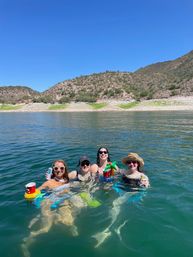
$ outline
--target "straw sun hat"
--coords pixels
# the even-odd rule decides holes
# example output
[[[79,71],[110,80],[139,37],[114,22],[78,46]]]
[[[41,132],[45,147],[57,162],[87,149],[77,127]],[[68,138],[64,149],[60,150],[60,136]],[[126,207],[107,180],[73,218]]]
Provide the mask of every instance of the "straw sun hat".
[[[142,158],[136,153],[129,153],[127,157],[125,157],[122,159],[122,163],[125,164],[129,161],[135,161],[139,162],[139,166],[141,167],[144,166],[144,162]]]

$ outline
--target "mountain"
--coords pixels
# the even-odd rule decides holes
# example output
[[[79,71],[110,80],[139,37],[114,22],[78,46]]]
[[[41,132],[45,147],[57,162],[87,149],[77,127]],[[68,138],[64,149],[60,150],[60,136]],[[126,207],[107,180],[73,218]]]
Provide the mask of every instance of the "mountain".
[[[132,79],[131,73],[127,72],[112,72],[108,71],[103,73],[94,74],[86,76],[82,76],[74,79],[61,82],[42,93],[42,97],[48,98],[52,97],[54,101],[58,101],[63,102],[71,100],[77,101],[90,102],[95,101],[99,99],[107,99],[111,98],[113,99],[117,98],[124,99],[129,99],[133,98],[132,92],[126,92],[124,89],[125,85],[131,83]]]
[[[40,93],[31,89],[31,88],[23,86],[3,86],[1,87],[0,88],[0,103],[12,103],[10,104],[23,103],[28,102],[35,97],[39,96]]]
[[[193,95],[193,51],[181,57],[171,61],[161,62],[149,65],[134,72],[107,71],[102,73],[95,73],[90,75],[77,77],[73,79],[60,82],[42,93],[41,94],[32,90],[30,95],[28,87],[28,94],[23,93],[19,101],[21,101],[22,96],[27,99],[36,102],[48,102],[52,103],[57,102],[64,103],[62,102],[77,101],[90,102],[98,100],[116,99],[125,100],[129,100],[134,99],[139,100],[143,99],[166,98],[172,96],[179,95],[188,96]],[[2,98],[2,87],[0,87],[0,102],[9,98]],[[7,88],[7,92],[11,95],[11,88]],[[17,93],[19,98],[19,90]]]
[[[193,50],[191,52],[175,60],[171,61],[161,62],[149,65],[134,72],[118,72],[108,71],[103,73],[93,74],[86,76],[82,76],[74,79],[61,82],[42,93],[42,97],[49,100],[64,102],[71,100],[80,101],[91,101],[111,99],[118,99],[127,100],[134,99],[138,100],[142,99],[165,98],[172,96],[179,95],[188,96],[193,94]]]
[[[152,98],[156,98],[165,97],[176,95],[181,95],[186,96],[193,95],[193,50],[187,54],[175,60],[171,61],[162,62],[150,65],[135,72],[134,75],[139,76],[145,77],[149,82],[149,86],[146,90],[152,88]],[[147,83],[143,83],[144,87],[148,85]]]

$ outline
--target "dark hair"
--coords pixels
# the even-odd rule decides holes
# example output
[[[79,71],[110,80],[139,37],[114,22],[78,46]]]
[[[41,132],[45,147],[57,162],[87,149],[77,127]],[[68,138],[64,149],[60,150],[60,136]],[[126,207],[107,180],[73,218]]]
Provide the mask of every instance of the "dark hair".
[[[140,169],[140,164],[137,160],[138,165],[137,168],[138,172],[142,172]]]
[[[54,174],[53,169],[54,167],[56,162],[60,162],[64,164],[65,168],[65,173],[63,175],[63,179],[64,179],[68,180],[66,181],[69,182],[68,172],[68,168],[67,165],[64,160],[57,160],[53,162],[52,167],[52,173],[51,178],[54,178],[55,176],[55,172]]]
[[[104,148],[107,152],[108,154],[108,156],[107,161],[110,162],[111,161],[110,158],[109,152],[107,148],[105,147],[100,147],[97,152],[97,165],[101,164],[100,163],[100,159],[99,154],[100,150]]]

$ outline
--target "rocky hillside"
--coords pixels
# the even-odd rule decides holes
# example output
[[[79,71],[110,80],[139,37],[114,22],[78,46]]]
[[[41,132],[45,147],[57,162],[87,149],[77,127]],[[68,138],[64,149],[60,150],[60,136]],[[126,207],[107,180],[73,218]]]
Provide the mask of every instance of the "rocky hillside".
[[[70,80],[59,83],[53,87],[43,93],[42,95],[45,99],[51,97],[55,101],[65,102],[71,100],[77,101],[90,102],[95,101],[101,99],[117,99],[115,98],[124,99],[132,99],[133,95],[132,91],[127,91],[124,89],[125,85],[132,83],[132,77],[131,73],[123,72],[104,72],[106,73],[91,74],[93,75],[83,76]]]
[[[151,89],[153,98],[173,96],[175,95],[192,96],[193,94],[193,51],[175,60],[155,64],[147,66],[146,67],[135,72],[134,75],[138,77],[139,76],[145,77],[149,84],[149,88],[148,86],[147,89]],[[146,83],[142,83],[145,89]]]
[[[191,96],[193,95],[193,50],[191,52],[175,60],[153,64],[140,69],[133,73],[129,72],[117,72],[109,71],[101,73],[78,77],[71,80],[67,80],[59,83],[44,92],[40,94],[32,90],[33,94],[29,95],[29,87],[28,90],[28,94],[24,94],[20,95],[20,93],[15,91],[18,95],[14,95],[14,99],[19,96],[19,101],[22,101],[22,97],[29,99],[34,102],[42,102],[51,103],[58,102],[62,103],[70,101],[77,101],[90,102],[98,100],[116,99],[127,100],[135,99],[138,100],[142,99],[165,98],[176,95]],[[0,101],[3,99],[7,99],[4,93],[4,98],[1,97],[2,87],[0,87]],[[7,92],[10,97],[11,88],[7,88]]]
[[[20,86],[3,86],[1,87],[0,88],[0,103],[9,103],[13,104],[20,103],[27,103],[31,101],[32,101],[33,98],[38,97],[40,93],[37,92],[28,87]]]
[[[153,64],[140,69],[133,73],[127,72],[107,72],[85,76],[83,76],[70,80],[61,82],[44,92],[41,96],[44,100],[53,101],[65,102],[70,100],[81,101],[91,101],[111,99],[119,99],[126,100],[135,99],[137,100],[144,99],[165,98],[177,95],[189,96],[193,95],[193,50],[191,52],[175,60]]]

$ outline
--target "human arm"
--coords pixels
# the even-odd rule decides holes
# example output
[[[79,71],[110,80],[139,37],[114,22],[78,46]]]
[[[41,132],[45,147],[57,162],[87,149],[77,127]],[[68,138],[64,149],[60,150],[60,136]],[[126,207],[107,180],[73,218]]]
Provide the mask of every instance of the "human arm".
[[[70,179],[75,179],[77,176],[77,171],[75,170],[68,173],[69,180]]]
[[[122,169],[117,166],[116,172],[119,174],[124,175],[126,171],[125,169]]]
[[[92,164],[90,170],[91,173],[96,174],[98,171],[98,165],[96,164]]]
[[[45,182],[39,187],[38,188],[40,191],[44,189],[49,189],[50,187],[50,180],[49,180]]]

